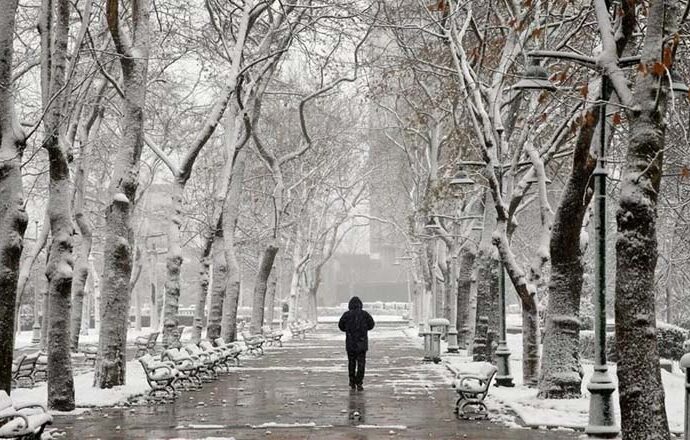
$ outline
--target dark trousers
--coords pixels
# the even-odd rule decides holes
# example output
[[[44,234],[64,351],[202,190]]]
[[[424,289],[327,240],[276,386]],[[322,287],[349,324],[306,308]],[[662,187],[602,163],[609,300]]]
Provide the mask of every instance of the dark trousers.
[[[348,359],[348,365],[349,381],[351,385],[362,384],[365,372],[366,356],[366,351],[358,352],[353,352],[347,351]]]

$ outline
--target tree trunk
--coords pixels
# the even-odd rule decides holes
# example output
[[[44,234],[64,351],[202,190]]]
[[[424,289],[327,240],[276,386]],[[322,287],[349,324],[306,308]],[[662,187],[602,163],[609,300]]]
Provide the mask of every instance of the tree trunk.
[[[150,252],[149,250],[149,284],[150,308],[150,327],[152,331],[158,331],[160,327],[159,311],[158,290],[157,288],[158,284],[158,270],[157,272],[158,263],[157,250],[155,244]]]
[[[101,313],[101,278],[98,271],[95,270],[94,262],[91,256],[89,260],[91,270],[90,272],[92,276],[93,280],[93,304],[94,326],[96,334],[100,335]]]
[[[439,253],[437,249],[438,242],[434,242],[427,247],[428,256],[430,268],[432,295],[432,318],[442,318],[444,314],[444,305],[445,285],[441,283],[437,276],[437,269],[439,269],[438,259],[439,257]]]
[[[420,257],[421,270],[423,279],[422,304],[422,315],[424,326],[426,327],[429,319],[433,317],[432,314],[434,313],[433,306],[433,293],[434,275],[432,271],[433,264],[430,260],[431,257],[428,249],[429,245],[427,245],[422,251]]]
[[[273,327],[275,301],[277,285],[277,268],[273,269],[269,277],[266,295],[265,306],[265,318],[264,322],[266,326]]]
[[[221,328],[223,309],[223,305],[226,293],[227,277],[228,269],[225,257],[224,248],[224,237],[222,228],[217,228],[215,232],[215,237],[212,252],[213,263],[212,268],[212,289],[207,326],[207,338],[213,340],[221,336]]]
[[[490,341],[498,342],[499,330],[499,310],[498,306],[499,296],[499,264],[497,259],[493,258],[489,249],[484,249],[479,252],[477,260],[478,267],[477,282],[477,297],[476,316],[472,317],[475,321],[475,330],[482,316],[488,320],[488,326],[487,333]],[[487,354],[490,359],[494,359],[495,346],[487,348]],[[472,353],[481,357],[482,353]]]
[[[86,221],[82,212],[75,215],[76,222],[80,230],[81,236],[81,241],[75,265],[76,269],[72,285],[72,312],[70,328],[71,344],[72,351],[78,351],[79,337],[81,333],[83,315],[86,284],[89,273],[89,264],[88,260],[91,249],[92,239],[91,231]],[[88,311],[88,301],[86,307]]]
[[[50,213],[52,237],[49,260],[46,269],[46,273],[49,280],[48,358],[48,407],[54,410],[69,411],[75,409],[74,388],[70,352],[70,322],[72,279],[72,225],[70,211],[70,183],[67,161],[58,146],[49,151],[51,162],[50,196],[48,204],[48,209]]]
[[[468,245],[460,252],[459,263],[459,268],[457,286],[458,297],[457,298],[457,320],[458,344],[460,348],[465,348],[468,341],[470,312],[470,299],[472,280],[472,273],[474,268],[475,254],[474,249],[470,249],[470,245]]]
[[[539,344],[539,320],[536,296],[528,293],[524,295],[520,295],[522,310],[523,354],[522,352],[523,362],[523,385],[530,387],[537,387],[540,363]]]
[[[120,58],[124,96],[123,101],[123,115],[121,123],[121,140],[113,165],[114,169],[110,184],[108,205],[106,211],[102,303],[103,316],[99,336],[99,348],[94,383],[98,388],[109,388],[124,384],[126,376],[126,343],[129,320],[130,282],[132,267],[132,216],[138,183],[138,170],[144,138],[144,114],[147,86],[149,46],[149,1],[140,0],[131,5],[131,42],[120,34],[126,32],[120,22],[119,0],[108,1],[106,14],[109,30]]]
[[[17,289],[16,308],[18,309],[21,302],[23,294],[32,272],[32,269],[39,256],[46,244],[49,234],[50,229],[48,216],[48,212],[46,211],[41,232],[38,236],[37,240],[32,249],[31,253],[27,259],[21,262],[20,267],[19,275],[17,283]]]
[[[297,302],[299,278],[301,274],[302,266],[302,233],[301,228],[297,225],[292,256],[292,260],[289,295],[288,322],[295,322],[297,319]]]
[[[269,243],[265,249],[261,259],[254,288],[252,313],[250,325],[250,332],[253,334],[260,334],[263,323],[265,298],[266,294],[268,279],[272,270],[275,257],[279,250],[279,248],[276,243]]]
[[[84,301],[82,309],[81,325],[79,330],[81,335],[87,336],[89,332],[91,312],[93,308],[94,301],[93,274],[92,276],[87,277],[87,281],[85,289]],[[90,262],[86,262],[88,263],[90,268]]]
[[[224,250],[229,272],[227,278],[226,303],[223,318],[223,337],[228,342],[237,340],[237,313],[241,290],[241,268],[238,260],[234,236],[237,224],[241,199],[246,163],[246,149],[238,150],[232,166],[229,187],[223,205],[223,220],[222,227],[226,238]],[[232,152],[236,151],[238,137],[234,136],[227,141],[234,142]]]
[[[206,238],[206,242],[200,261],[199,284],[199,290],[197,294],[193,328],[192,341],[196,343],[201,340],[204,324],[205,312],[208,295],[208,291],[210,282],[210,267],[211,265],[210,258],[213,241],[213,235],[211,235]]]
[[[473,352],[473,344],[476,327],[478,282],[479,267],[478,260],[475,254],[475,259],[474,266],[472,270],[470,285],[469,305],[468,307],[469,313],[467,321],[468,325],[468,330],[466,338],[467,346],[467,354],[471,356]]]
[[[237,340],[237,313],[241,289],[240,272],[236,257],[233,256],[233,261],[230,265],[230,273],[228,277],[228,283],[226,293],[223,322],[224,322],[222,335],[225,341],[230,342]]]
[[[77,223],[80,229],[82,237],[77,258],[75,265],[76,269],[72,285],[72,310],[70,327],[71,349],[76,352],[78,349],[79,341],[82,325],[82,320],[84,305],[86,283],[89,275],[88,256],[91,246],[91,235],[90,228],[86,225],[82,215],[77,218]]]
[[[27,223],[27,217],[24,207],[22,192],[21,166],[24,143],[23,133],[16,120],[13,100],[12,71],[13,42],[17,4],[17,0],[8,0],[0,4],[0,202],[0,276],[0,339],[0,389],[10,393],[11,385],[11,369],[14,345],[15,305],[17,286],[17,277],[23,245],[23,237]]]
[[[314,286],[308,289],[308,319],[314,322],[318,322],[318,315],[317,308],[318,304],[317,301],[318,287]]]
[[[442,305],[442,314],[438,316],[451,321],[451,300],[453,297],[453,288],[454,284],[453,280],[454,264],[452,257],[453,250],[446,244],[443,246],[445,250],[439,254],[439,259],[443,258],[443,263],[439,265],[444,278],[443,283],[440,287],[442,291],[441,299]]]
[[[550,243],[551,270],[543,345],[542,364],[538,385],[540,398],[579,398],[581,393],[582,369],[579,356],[580,302],[582,291],[584,268],[582,259],[581,234],[584,217],[593,194],[591,180],[591,174],[594,169],[595,159],[590,156],[590,146],[595,128],[598,122],[598,112],[590,112],[580,129],[573,159],[573,166],[555,215]]]
[[[670,436],[665,407],[664,389],[661,380],[656,332],[655,293],[655,271],[658,254],[656,228],[657,202],[662,174],[665,142],[665,120],[668,86],[667,73],[657,76],[651,66],[663,65],[676,52],[672,36],[677,30],[678,5],[675,1],[651,0],[649,8],[645,39],[640,61],[650,70],[638,74],[634,99],[636,111],[629,111],[630,134],[622,180],[619,206],[616,216],[618,231],[616,242],[616,284],[615,311],[619,393],[622,435],[624,440],[668,440]]]
[[[135,288],[132,292],[133,300],[132,298],[133,303],[134,319],[134,328],[136,332],[140,332],[142,329],[142,315],[141,310],[142,306],[141,301],[141,294],[140,290]]]
[[[184,188],[184,183],[180,182],[180,179],[176,178],[172,185],[171,198],[171,215],[168,234],[168,253],[166,263],[166,269],[167,273],[165,285],[165,299],[163,313],[163,336],[162,338],[164,346],[168,346],[170,341],[173,337],[178,325],[178,321],[177,317],[179,305],[180,287],[180,272],[183,261],[180,236],[182,199]]]
[[[43,146],[47,150],[50,162],[49,173],[49,198],[47,207],[52,237],[46,269],[46,275],[49,281],[48,358],[47,375],[48,397],[48,407],[53,410],[70,411],[75,408],[74,391],[70,351],[70,332],[71,298],[73,271],[73,232],[71,210],[71,198],[72,194],[69,167],[66,153],[59,140],[59,132],[63,98],[61,94],[66,81],[66,67],[67,45],[69,30],[69,3],[65,0],[58,0],[55,4],[55,23],[52,30],[52,52],[50,46],[42,45],[43,56],[51,56],[49,87],[48,95],[51,100],[56,97],[52,103],[44,102],[44,107],[47,111],[44,123],[45,135]],[[43,14],[52,14],[52,5],[48,1],[48,6],[44,5]],[[42,29],[42,33],[51,33],[49,29]]]
[[[43,313],[41,319],[41,338],[40,345],[41,351],[47,350],[48,344],[49,313],[49,304],[50,306],[48,284],[46,281],[46,285],[41,295],[42,303],[42,311]],[[45,277],[45,271],[43,271],[43,277]]]

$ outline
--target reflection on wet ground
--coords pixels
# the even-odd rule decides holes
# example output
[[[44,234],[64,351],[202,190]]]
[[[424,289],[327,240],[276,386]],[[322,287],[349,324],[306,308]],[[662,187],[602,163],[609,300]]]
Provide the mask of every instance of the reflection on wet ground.
[[[452,412],[454,400],[448,373],[443,366],[421,363],[421,351],[398,330],[385,328],[373,333],[370,346],[363,392],[349,390],[343,340],[336,328],[328,327],[308,336],[305,341],[290,341],[282,348],[269,349],[263,357],[245,359],[242,367],[197,391],[184,392],[174,403],[102,409],[81,416],[57,417],[54,425],[70,439],[237,439],[334,439],[475,439],[562,440],[577,438],[577,434],[506,428],[495,423],[457,420]]]

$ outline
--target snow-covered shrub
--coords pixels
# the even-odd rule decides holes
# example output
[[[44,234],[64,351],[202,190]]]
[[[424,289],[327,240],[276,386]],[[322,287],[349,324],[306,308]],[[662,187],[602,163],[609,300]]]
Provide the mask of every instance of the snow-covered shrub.
[[[674,325],[663,323],[657,323],[657,340],[659,352],[661,358],[678,360],[683,356],[684,352],[683,344],[688,338],[688,331],[680,327]]]
[[[688,331],[680,327],[663,323],[657,323],[657,341],[660,358],[676,360],[679,360],[685,352],[683,344],[688,338]],[[594,360],[594,333],[591,331],[580,331],[580,358]],[[608,361],[616,361],[615,333],[607,333],[607,357]]]

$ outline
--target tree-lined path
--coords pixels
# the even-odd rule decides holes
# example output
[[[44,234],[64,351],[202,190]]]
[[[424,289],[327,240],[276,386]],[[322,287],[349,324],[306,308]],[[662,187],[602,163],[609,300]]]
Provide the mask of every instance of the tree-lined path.
[[[244,361],[242,367],[217,381],[205,385],[201,391],[186,392],[173,404],[96,410],[92,413],[78,417],[58,417],[56,423],[70,439],[173,439],[234,438],[238,440],[251,439],[420,439],[424,438],[517,439],[543,440],[577,438],[574,434],[509,429],[490,422],[472,422],[457,420],[452,413],[453,393],[449,383],[448,371],[441,365],[432,366],[421,363],[422,353],[400,329],[380,328],[371,333],[368,367],[364,392],[351,392],[347,385],[347,369],[342,337],[334,326],[320,330],[303,341],[291,341],[283,348],[272,349],[263,357]],[[359,418],[350,416],[355,410],[361,414]]]

